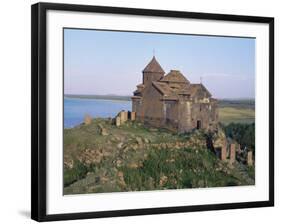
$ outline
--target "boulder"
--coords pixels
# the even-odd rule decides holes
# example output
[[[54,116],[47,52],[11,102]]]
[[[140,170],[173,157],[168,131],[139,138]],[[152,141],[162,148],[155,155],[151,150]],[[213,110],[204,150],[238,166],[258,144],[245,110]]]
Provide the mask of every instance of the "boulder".
[[[100,124],[98,124],[99,130],[100,128],[100,133],[102,136],[106,136],[109,135],[106,129]]]
[[[141,137],[137,137],[135,138],[137,143],[140,145],[142,145],[143,141],[142,143],[142,138]]]
[[[116,166],[119,167],[121,167],[122,163],[122,161],[121,160],[117,160],[116,162]]]
[[[131,163],[127,165],[129,166],[128,167],[132,169],[134,169],[138,168],[138,164],[136,163]]]
[[[168,177],[164,175],[160,177],[159,185],[162,186],[168,181]]]
[[[117,148],[120,149],[122,148],[123,144],[123,142],[121,142],[117,144]]]
[[[155,128],[149,128],[149,131],[152,132],[157,132],[159,130]]]
[[[144,142],[147,143],[151,142],[148,140],[150,139],[145,138],[144,137]]]

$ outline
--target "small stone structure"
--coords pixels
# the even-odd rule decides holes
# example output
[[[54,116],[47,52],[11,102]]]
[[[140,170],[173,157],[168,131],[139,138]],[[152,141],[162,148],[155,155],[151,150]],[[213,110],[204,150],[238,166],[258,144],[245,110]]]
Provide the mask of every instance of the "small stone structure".
[[[236,160],[240,161],[242,156],[243,158],[246,154],[246,158],[244,160],[242,157],[242,162],[244,163],[246,162],[248,166],[253,166],[254,164],[253,154],[252,150],[248,150],[247,152],[243,152],[241,149],[241,148],[240,144],[235,144],[233,143],[229,145],[229,150],[227,150],[228,147],[227,142],[217,149],[220,149],[219,154],[217,154],[222,161],[227,161],[231,166]]]
[[[121,124],[121,119],[118,115],[115,119],[115,124],[118,128]]]
[[[120,120],[121,124],[122,124],[128,120],[128,112],[126,111],[121,111],[120,113],[119,111]]]
[[[247,165],[249,166],[253,166],[253,155],[252,151],[248,151],[247,154]]]
[[[92,118],[89,114],[85,114],[84,119],[84,124],[87,125],[91,124],[92,120]]]
[[[130,119],[133,121],[137,120],[136,119],[136,112],[131,112],[130,115]]]
[[[222,161],[226,161],[227,157],[227,150],[226,145],[224,145],[221,147],[221,151],[220,158]]]
[[[235,144],[230,144],[230,162],[231,164],[235,162],[236,158],[236,153]]]
[[[117,127],[121,125],[127,121],[129,120],[134,121],[136,120],[136,112],[125,111],[123,110],[121,111],[117,114],[117,115],[114,120],[114,123]]]

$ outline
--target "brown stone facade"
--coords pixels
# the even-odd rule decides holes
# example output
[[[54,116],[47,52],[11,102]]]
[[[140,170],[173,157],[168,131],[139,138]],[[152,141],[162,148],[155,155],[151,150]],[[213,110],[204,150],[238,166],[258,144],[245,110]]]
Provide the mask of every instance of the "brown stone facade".
[[[137,120],[155,127],[161,127],[180,132],[188,132],[194,129],[214,130],[217,128],[218,118],[217,100],[211,97],[210,93],[202,83],[198,84],[191,84],[179,70],[172,70],[167,74],[166,74],[154,56],[152,59],[143,71],[143,83],[139,84],[134,92],[134,96],[132,98],[132,111],[136,113],[136,118]]]

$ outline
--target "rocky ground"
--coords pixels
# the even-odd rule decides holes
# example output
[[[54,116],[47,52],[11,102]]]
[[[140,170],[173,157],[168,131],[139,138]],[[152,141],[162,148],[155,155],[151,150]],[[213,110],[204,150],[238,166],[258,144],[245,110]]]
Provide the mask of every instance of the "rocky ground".
[[[206,148],[206,133],[198,131],[188,134],[178,134],[165,130],[146,127],[140,123],[136,122],[128,121],[119,127],[112,125],[111,119],[88,119],[86,124],[82,124],[74,128],[64,130],[64,194],[72,194],[102,192],[134,191],[207,187],[217,187],[243,185],[250,185],[254,184],[254,168],[250,168],[237,162],[231,165],[218,159],[213,151]],[[214,145],[219,145],[224,139],[223,133],[219,132],[214,138]]]

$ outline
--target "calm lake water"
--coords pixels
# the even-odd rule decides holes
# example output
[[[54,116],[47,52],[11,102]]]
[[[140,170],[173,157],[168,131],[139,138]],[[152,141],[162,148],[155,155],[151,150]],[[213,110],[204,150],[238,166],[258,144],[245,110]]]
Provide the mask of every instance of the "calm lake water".
[[[120,101],[112,100],[90,99],[68,98],[64,97],[64,128],[70,128],[82,123],[84,118],[85,114],[88,114],[95,118],[98,117],[106,118],[110,117],[114,117],[122,110],[131,110],[132,106],[131,105],[131,101]]]

